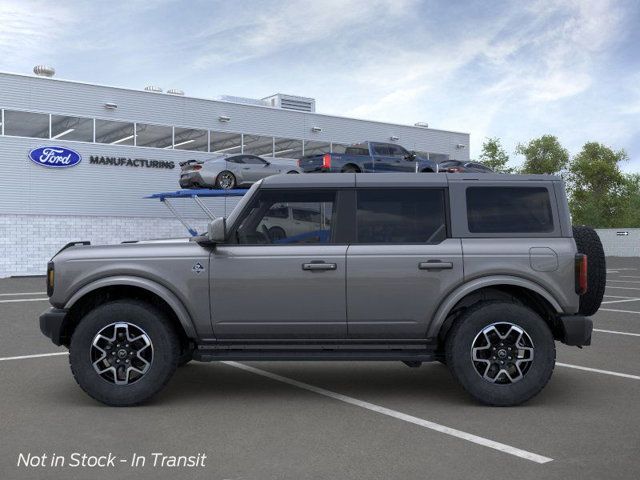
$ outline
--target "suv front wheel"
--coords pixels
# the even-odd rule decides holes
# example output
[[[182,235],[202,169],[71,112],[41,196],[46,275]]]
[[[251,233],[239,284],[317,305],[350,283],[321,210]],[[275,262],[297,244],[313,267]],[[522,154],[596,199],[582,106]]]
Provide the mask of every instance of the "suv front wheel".
[[[111,406],[130,406],[146,401],[161,389],[169,380],[175,371],[180,357],[180,346],[179,339],[170,321],[161,311],[149,304],[134,300],[118,300],[98,306],[83,317],[74,332],[71,340],[69,361],[74,378],[83,390],[96,400]]]
[[[545,321],[534,311],[520,304],[498,301],[480,303],[470,308],[457,319],[446,338],[445,351],[447,365],[453,375],[469,394],[482,403],[495,406],[513,406],[523,403],[539,393],[549,381],[555,365],[555,343],[551,332]]]

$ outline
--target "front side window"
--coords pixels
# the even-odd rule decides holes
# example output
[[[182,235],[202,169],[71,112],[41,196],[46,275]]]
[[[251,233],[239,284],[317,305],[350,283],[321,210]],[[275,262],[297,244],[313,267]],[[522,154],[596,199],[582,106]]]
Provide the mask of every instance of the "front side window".
[[[434,244],[439,243],[446,238],[446,223],[444,189],[405,189],[399,190],[387,189],[362,189],[357,192],[357,242],[369,244],[374,243],[421,243]]]
[[[474,233],[548,233],[554,230],[549,191],[543,187],[471,187],[466,189],[466,198],[469,232]]]
[[[373,146],[376,155],[381,156],[388,156],[391,154],[388,145],[377,144]]]
[[[235,240],[240,244],[280,244],[284,245],[330,243],[332,238],[332,219],[334,215],[335,197],[335,191],[275,191],[263,190],[258,195],[241,219],[238,227],[235,232]],[[295,213],[289,217],[289,210]]]
[[[408,155],[408,152],[403,148],[399,146],[395,145],[389,145],[388,148],[391,156],[397,157],[399,158],[403,158]]]

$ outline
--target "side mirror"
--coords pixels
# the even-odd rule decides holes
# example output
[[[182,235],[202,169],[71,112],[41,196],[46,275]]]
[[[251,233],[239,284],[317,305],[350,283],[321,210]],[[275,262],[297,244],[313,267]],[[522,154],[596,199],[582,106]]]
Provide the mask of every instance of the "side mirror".
[[[271,165],[271,162],[265,160],[265,162],[266,162],[264,166],[267,167]]]
[[[224,243],[226,239],[226,218],[221,217],[216,219],[209,223],[208,227],[207,236],[209,240],[213,243]]]

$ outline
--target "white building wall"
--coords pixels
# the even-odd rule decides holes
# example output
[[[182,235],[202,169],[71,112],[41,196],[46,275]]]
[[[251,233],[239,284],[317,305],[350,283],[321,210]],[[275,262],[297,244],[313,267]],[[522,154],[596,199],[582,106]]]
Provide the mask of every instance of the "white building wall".
[[[43,215],[0,215],[0,278],[12,276],[33,275],[45,275],[47,263],[56,252],[70,241],[89,241],[93,244],[116,244],[122,241],[188,237],[185,227],[177,219],[160,217],[153,218],[129,217],[69,216]],[[190,219],[190,225],[200,232],[206,231],[207,219]],[[219,210],[216,214],[223,215],[223,211]]]
[[[621,228],[617,229],[595,229],[602,242],[606,256],[629,257],[635,257],[640,256],[640,228]],[[629,235],[624,235],[625,231]]]

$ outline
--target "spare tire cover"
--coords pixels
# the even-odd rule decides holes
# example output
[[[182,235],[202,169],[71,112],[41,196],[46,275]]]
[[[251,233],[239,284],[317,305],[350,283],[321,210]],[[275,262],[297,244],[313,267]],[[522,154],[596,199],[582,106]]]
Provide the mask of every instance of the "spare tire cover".
[[[580,296],[579,313],[586,316],[594,315],[600,307],[604,294],[606,283],[606,263],[604,251],[600,238],[593,228],[585,226],[573,226],[573,234],[576,244],[578,252],[587,255],[588,266],[587,264],[588,277],[587,292]]]

